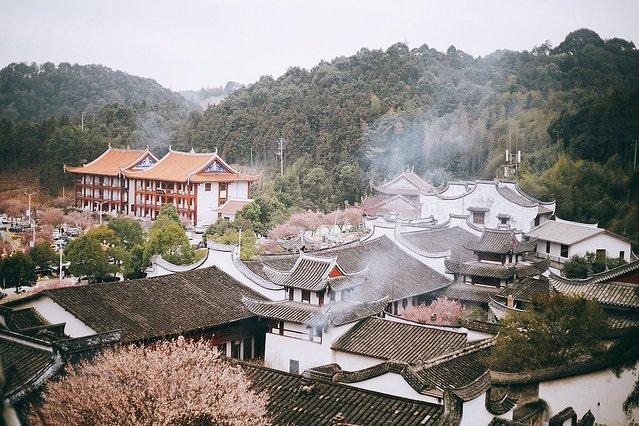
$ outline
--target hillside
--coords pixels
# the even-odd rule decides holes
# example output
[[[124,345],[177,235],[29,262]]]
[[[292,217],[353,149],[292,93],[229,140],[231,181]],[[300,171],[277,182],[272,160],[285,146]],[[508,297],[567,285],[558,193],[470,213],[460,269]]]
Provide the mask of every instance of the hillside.
[[[202,88],[199,90],[185,90],[179,92],[183,97],[194,104],[199,105],[202,109],[206,109],[209,106],[214,106],[243,86],[239,84],[231,81],[229,81],[226,85],[212,88]]]
[[[287,205],[325,209],[340,203],[358,201],[369,186],[409,166],[438,185],[446,179],[495,177],[506,148],[522,150],[524,163],[520,171],[521,183],[540,197],[560,199],[559,214],[573,220],[597,221],[638,238],[637,191],[628,191],[638,179],[631,169],[633,141],[639,134],[636,92],[639,88],[639,54],[633,43],[619,39],[602,40],[595,32],[583,29],[571,33],[556,47],[543,44],[527,52],[501,51],[477,59],[451,46],[445,53],[425,46],[411,49],[399,42],[385,51],[362,49],[355,55],[321,63],[309,70],[294,67],[278,78],[264,77],[202,113],[194,112],[175,137],[179,146],[207,150],[217,147],[229,161],[248,163],[252,160],[271,168],[277,167],[276,144],[280,136],[286,140],[285,157],[290,172],[274,181],[272,189]],[[592,193],[609,195],[592,200]]]
[[[101,65],[82,65],[65,63],[55,64],[49,62],[42,64],[13,63],[0,70],[0,118],[39,121],[50,117],[73,116],[81,112],[89,114],[96,113],[107,104],[122,104],[128,106],[142,102],[153,104],[172,103],[186,109],[188,103],[182,96],[163,87],[152,79],[139,77],[120,71],[113,70]]]

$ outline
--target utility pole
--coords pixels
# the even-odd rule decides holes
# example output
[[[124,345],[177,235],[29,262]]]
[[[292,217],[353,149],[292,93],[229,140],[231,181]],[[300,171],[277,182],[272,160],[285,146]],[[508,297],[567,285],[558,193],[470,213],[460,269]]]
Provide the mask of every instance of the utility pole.
[[[62,247],[60,247],[59,254],[59,283],[62,284],[63,273],[62,270],[62,256],[63,252]]]
[[[283,175],[283,155],[284,141],[281,137],[278,141],[278,150],[277,154],[280,158],[280,174]]]
[[[28,209],[26,213],[32,228],[32,240],[30,244],[30,247],[34,247],[35,245],[36,224],[34,218],[33,220],[32,208],[31,199],[32,195],[36,194],[36,192],[33,192],[29,193],[25,193],[25,195],[28,195]]]

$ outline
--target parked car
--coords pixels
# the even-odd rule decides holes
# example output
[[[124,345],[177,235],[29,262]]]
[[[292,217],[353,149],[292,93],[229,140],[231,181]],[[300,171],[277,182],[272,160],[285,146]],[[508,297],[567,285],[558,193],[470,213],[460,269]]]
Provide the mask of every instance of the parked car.
[[[7,229],[11,232],[18,233],[23,232],[23,228],[21,226],[17,225],[13,225]]]
[[[194,228],[194,232],[197,234],[204,234],[206,231],[207,230],[203,227],[199,226]]]
[[[72,227],[70,227],[66,229],[65,234],[69,236],[74,237],[80,234],[80,228]]]

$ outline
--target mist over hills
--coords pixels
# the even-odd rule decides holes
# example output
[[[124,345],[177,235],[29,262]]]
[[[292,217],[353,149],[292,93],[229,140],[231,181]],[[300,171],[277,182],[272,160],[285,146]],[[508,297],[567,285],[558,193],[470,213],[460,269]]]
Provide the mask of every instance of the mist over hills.
[[[48,62],[43,64],[11,63],[0,71],[0,118],[28,120],[38,121],[51,117],[72,116],[83,111],[88,113],[97,112],[109,104],[120,104],[128,106],[144,101],[151,104],[174,103],[177,107],[187,108],[188,104],[182,96],[162,86],[152,79],[135,76],[122,71],[113,70],[105,66],[93,64],[81,65],[63,62],[57,65]]]
[[[354,55],[335,58],[309,69],[293,67],[277,78],[266,76],[251,85],[174,93],[153,81],[99,66],[12,64],[0,72],[0,142],[2,168],[24,166],[39,167],[48,188],[54,193],[67,178],[61,174],[61,165],[91,159],[107,146],[151,146],[161,155],[171,143],[175,149],[218,150],[228,161],[254,165],[271,173],[277,168],[276,141],[285,138],[286,174],[266,181],[261,190],[291,208],[329,209],[342,203],[359,201],[372,184],[409,167],[438,185],[447,179],[495,177],[507,148],[522,151],[524,161],[518,172],[521,186],[543,198],[557,198],[560,216],[574,220],[595,221],[634,238],[639,238],[638,192],[639,174],[632,170],[633,141],[639,138],[639,53],[632,42],[616,38],[604,40],[592,31],[584,29],[571,33],[556,48],[544,43],[525,52],[500,50],[484,57],[472,57],[452,46],[444,53],[424,45],[413,49],[399,42],[385,50],[362,49]],[[80,131],[78,112],[98,108],[95,118]],[[38,122],[52,115],[45,125]]]

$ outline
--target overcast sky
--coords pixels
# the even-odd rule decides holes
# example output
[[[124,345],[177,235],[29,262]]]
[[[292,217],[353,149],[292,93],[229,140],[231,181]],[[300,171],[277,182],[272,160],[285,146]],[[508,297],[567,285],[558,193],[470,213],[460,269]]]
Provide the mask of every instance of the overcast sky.
[[[298,0],[232,1],[89,0],[67,1],[0,0],[0,67],[16,61],[98,63],[137,75],[153,78],[163,85],[178,90],[220,85],[230,80],[249,84],[265,74],[277,76],[293,65],[310,68],[321,60],[354,53],[362,47],[385,48],[398,41],[406,42],[411,48],[425,44],[443,51],[451,45],[473,55],[484,55],[498,49],[525,50],[549,40],[555,46],[572,30],[584,27],[592,28],[604,38],[619,37],[637,42],[639,38],[639,1],[578,0],[474,1],[333,0],[329,1]]]

